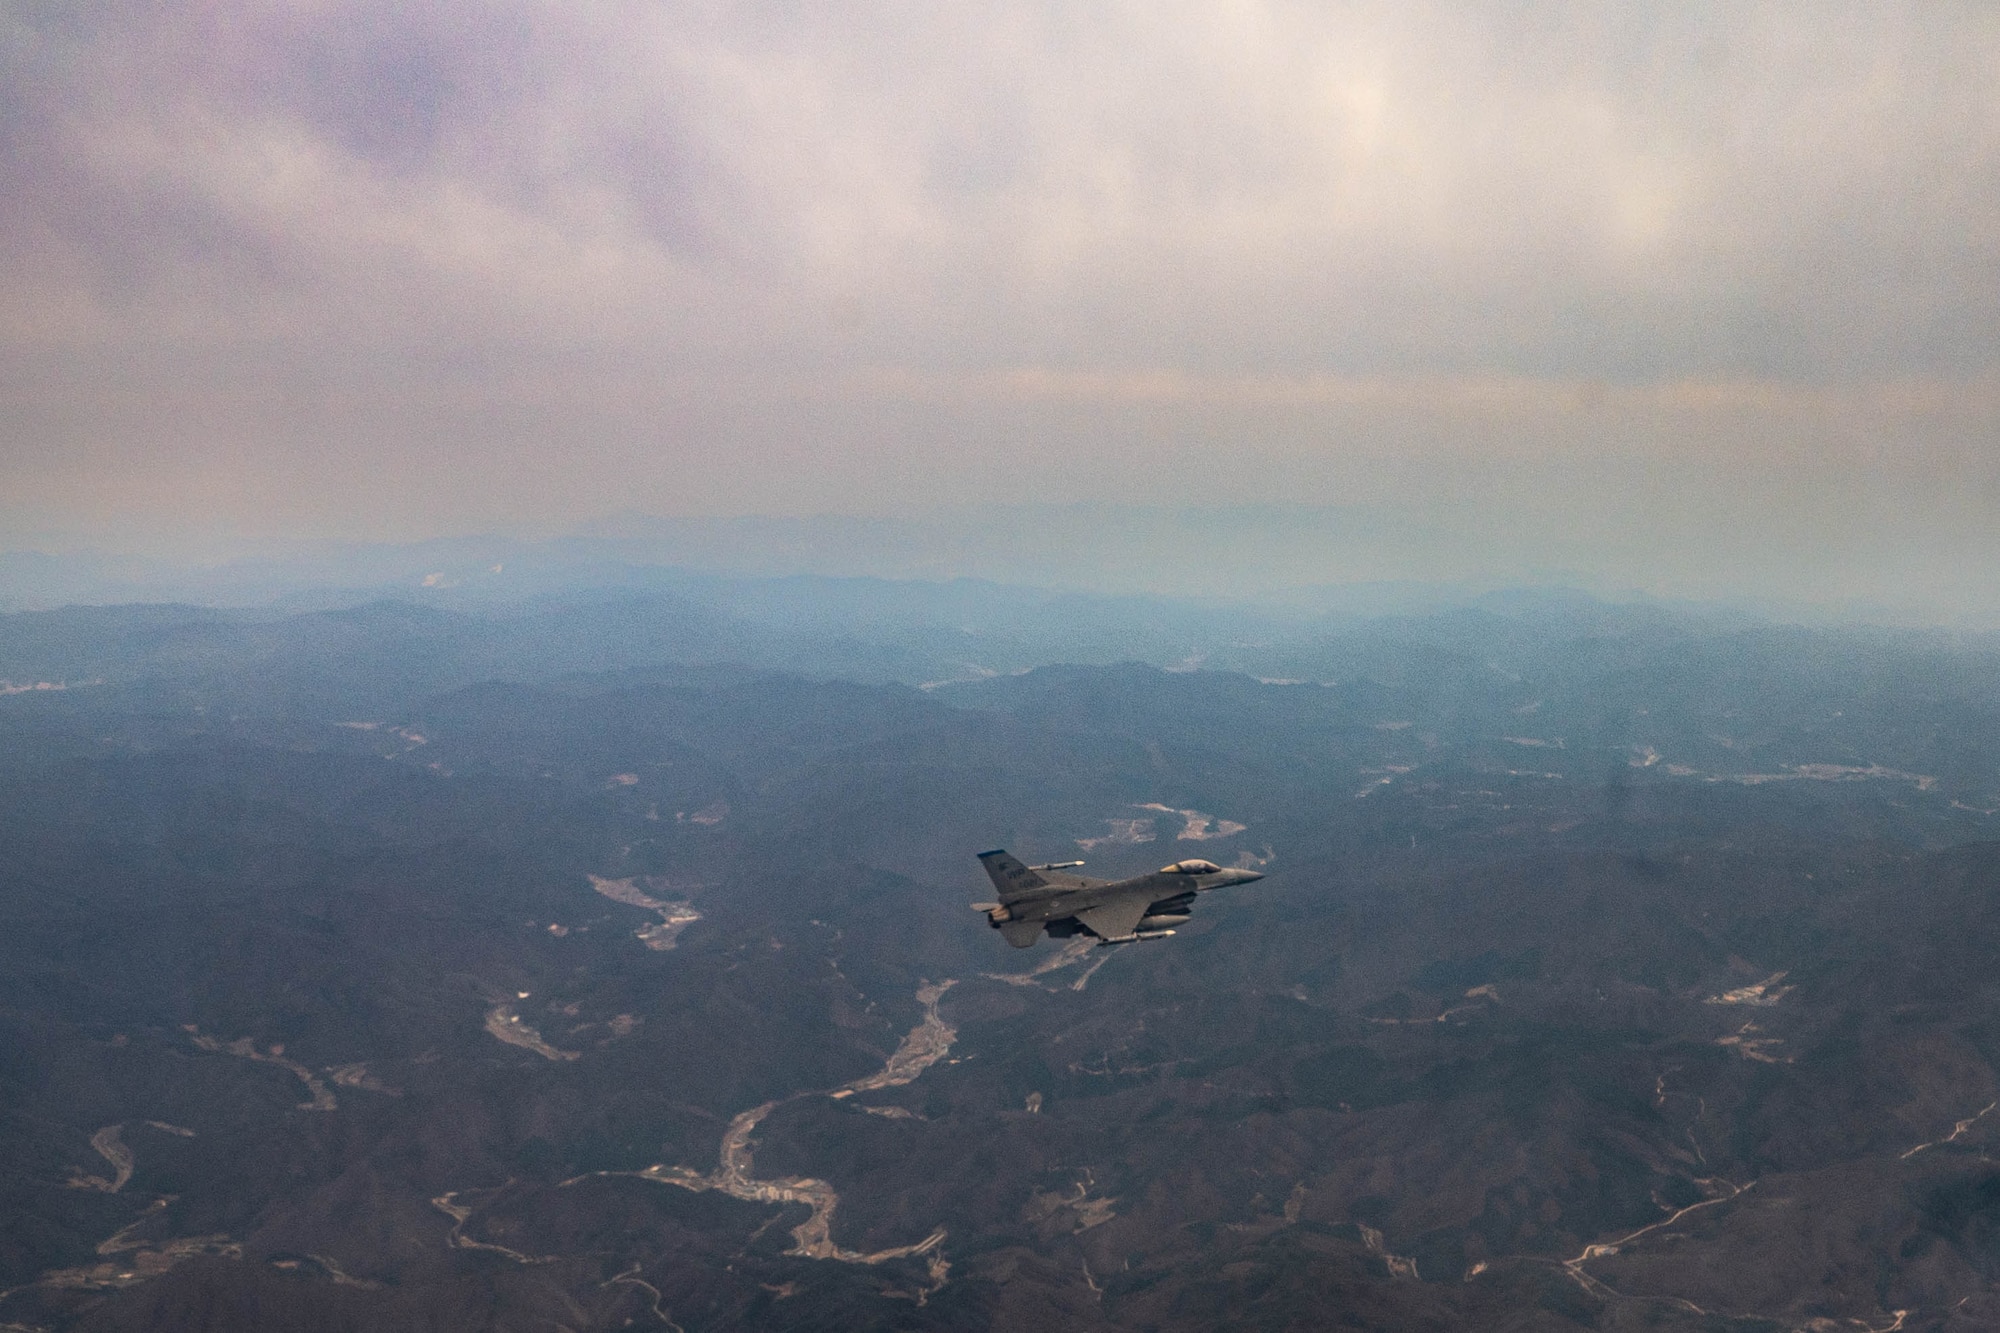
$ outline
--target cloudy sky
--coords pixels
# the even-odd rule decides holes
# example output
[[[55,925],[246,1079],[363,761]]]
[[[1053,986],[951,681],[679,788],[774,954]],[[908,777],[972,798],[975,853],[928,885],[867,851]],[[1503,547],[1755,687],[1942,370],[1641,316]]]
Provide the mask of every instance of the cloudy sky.
[[[1548,563],[1671,592],[1746,580],[1806,594],[1885,596],[1916,582],[1978,590],[2000,520],[2000,10],[1989,5],[1018,3],[147,2],[27,3],[0,12],[0,546],[79,535],[128,546],[215,535],[404,538],[492,530],[550,533],[603,515],[928,514],[993,503],[1342,507],[1465,537],[1454,559]]]

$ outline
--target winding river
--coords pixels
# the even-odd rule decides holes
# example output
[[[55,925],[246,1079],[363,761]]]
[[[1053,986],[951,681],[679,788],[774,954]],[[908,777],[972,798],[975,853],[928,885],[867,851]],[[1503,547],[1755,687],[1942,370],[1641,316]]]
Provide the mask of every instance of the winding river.
[[[777,1108],[799,1099],[822,1096],[840,1101],[855,1094],[909,1084],[950,1051],[957,1030],[939,1016],[938,1001],[955,982],[949,979],[921,986],[915,994],[925,1013],[921,1022],[904,1037],[880,1071],[834,1089],[803,1092],[756,1106],[737,1115],[723,1134],[716,1169],[705,1174],[684,1166],[656,1165],[626,1174],[695,1191],[715,1190],[742,1200],[774,1204],[805,1204],[812,1214],[792,1231],[791,1256],[869,1265],[916,1256],[926,1257],[931,1287],[917,1294],[919,1301],[944,1283],[951,1267],[940,1252],[946,1233],[941,1227],[914,1244],[870,1252],[842,1249],[831,1237],[831,1222],[840,1199],[828,1182],[812,1177],[755,1178],[752,1138],[759,1124]]]

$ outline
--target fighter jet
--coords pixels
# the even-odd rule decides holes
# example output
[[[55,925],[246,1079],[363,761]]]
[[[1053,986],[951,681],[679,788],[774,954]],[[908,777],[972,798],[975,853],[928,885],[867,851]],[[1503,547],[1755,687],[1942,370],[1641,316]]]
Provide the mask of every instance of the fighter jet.
[[[1003,849],[978,855],[999,894],[999,903],[973,903],[1015,948],[1030,948],[1045,931],[1056,939],[1087,933],[1104,946],[1169,937],[1177,926],[1187,921],[1197,893],[1257,881],[1264,877],[1250,870],[1224,869],[1207,860],[1187,859],[1165,866],[1159,871],[1120,881],[1100,880],[1070,873],[1082,860],[1027,867]]]

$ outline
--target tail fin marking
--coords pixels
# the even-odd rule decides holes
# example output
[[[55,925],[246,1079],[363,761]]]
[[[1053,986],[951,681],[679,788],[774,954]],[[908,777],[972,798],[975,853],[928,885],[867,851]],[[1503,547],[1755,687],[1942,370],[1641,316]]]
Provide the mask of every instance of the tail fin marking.
[[[1008,904],[1032,895],[1036,890],[1048,887],[1048,881],[1004,850],[995,850],[980,854],[979,858],[993,883],[1003,904]]]

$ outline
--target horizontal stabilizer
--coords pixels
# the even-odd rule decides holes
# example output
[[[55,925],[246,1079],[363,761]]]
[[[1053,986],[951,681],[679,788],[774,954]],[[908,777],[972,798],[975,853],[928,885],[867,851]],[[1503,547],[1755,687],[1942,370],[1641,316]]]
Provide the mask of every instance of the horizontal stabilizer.
[[[1043,931],[1043,923],[1036,921],[1006,921],[999,926],[1000,932],[1007,943],[1016,948],[1031,948],[1037,941]]]

